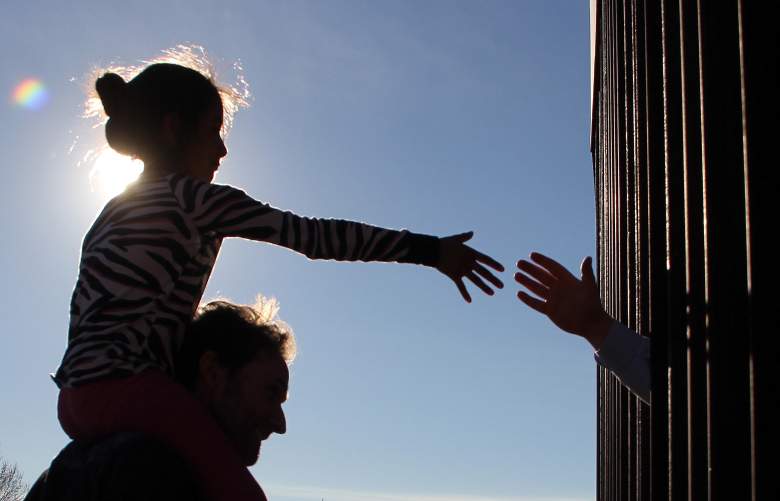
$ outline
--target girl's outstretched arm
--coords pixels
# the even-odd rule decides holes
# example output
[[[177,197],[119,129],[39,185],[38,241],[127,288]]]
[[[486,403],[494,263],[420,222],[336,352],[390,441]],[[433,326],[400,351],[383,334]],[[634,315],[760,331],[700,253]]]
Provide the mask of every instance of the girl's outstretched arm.
[[[288,211],[283,211],[249,197],[246,193],[233,187],[206,183],[184,176],[172,176],[171,188],[201,234],[212,233],[220,237],[239,237],[281,245],[313,259],[325,259],[343,261],[378,261],[420,264],[436,268],[451,279],[467,302],[472,301],[462,279],[467,278],[490,296],[494,292],[486,281],[499,289],[504,285],[484,265],[503,272],[503,267],[490,257],[480,253],[465,244],[472,236],[471,232],[443,238],[413,233],[406,230],[394,230],[352,221],[303,217]]]

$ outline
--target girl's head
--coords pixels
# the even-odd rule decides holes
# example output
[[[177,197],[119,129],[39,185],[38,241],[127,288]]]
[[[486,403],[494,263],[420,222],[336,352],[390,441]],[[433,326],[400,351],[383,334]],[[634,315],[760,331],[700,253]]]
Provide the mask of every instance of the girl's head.
[[[165,172],[180,172],[210,180],[226,150],[220,134],[223,120],[223,109],[219,89],[212,81],[194,69],[171,63],[157,63],[149,66],[128,82],[116,73],[106,73],[97,79],[95,86],[108,119],[105,131],[108,144],[117,152],[139,158],[144,161],[146,167]]]
[[[87,100],[85,116],[106,117],[105,132],[109,146],[119,153],[142,159],[145,170],[159,173],[180,172],[210,180],[226,150],[222,138],[230,128],[234,114],[241,107],[247,106],[250,94],[239,62],[233,64],[234,83],[230,85],[218,84],[214,67],[202,47],[182,45],[163,51],[161,55],[139,67],[115,66],[95,71],[90,81],[96,83]]]

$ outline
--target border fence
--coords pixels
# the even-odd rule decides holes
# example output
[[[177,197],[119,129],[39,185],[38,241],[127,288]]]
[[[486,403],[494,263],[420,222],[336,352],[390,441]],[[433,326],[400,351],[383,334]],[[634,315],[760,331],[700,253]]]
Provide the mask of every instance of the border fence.
[[[778,353],[775,338],[780,337],[778,321],[769,321],[769,302],[780,294],[768,291],[770,285],[780,286],[776,272],[769,265],[769,216],[780,211],[768,206],[770,195],[779,195],[773,173],[780,164],[770,151],[778,133],[776,98],[777,20],[773,2],[757,0],[595,0],[591,1],[592,93],[591,145],[596,201],[598,273],[603,303],[613,316],[652,340],[652,398],[649,406],[634,396],[606,369],[598,367],[597,500],[685,500],[776,501],[775,463]]]

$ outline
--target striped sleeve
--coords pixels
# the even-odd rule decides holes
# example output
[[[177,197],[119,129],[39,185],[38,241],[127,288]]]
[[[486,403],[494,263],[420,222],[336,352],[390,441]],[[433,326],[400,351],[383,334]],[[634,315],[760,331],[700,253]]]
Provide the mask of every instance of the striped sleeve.
[[[438,237],[413,233],[406,230],[392,230],[352,221],[303,217],[287,211],[283,211],[253,199],[244,192],[230,186],[205,183],[188,177],[178,176],[171,179],[171,188],[199,231],[204,234],[212,233],[222,237],[239,237],[276,244],[305,255],[311,259],[323,259],[343,261],[376,261],[410,263],[435,266],[438,259]]]

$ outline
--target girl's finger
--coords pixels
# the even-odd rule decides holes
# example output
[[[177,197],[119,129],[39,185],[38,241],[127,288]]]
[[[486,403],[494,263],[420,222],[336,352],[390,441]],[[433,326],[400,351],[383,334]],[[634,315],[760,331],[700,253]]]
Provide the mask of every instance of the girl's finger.
[[[499,272],[504,272],[504,266],[500,263],[491,257],[472,249],[475,255],[475,259],[479,262],[486,264],[492,268]]]
[[[466,277],[478,287],[486,294],[493,296],[494,292],[485,282],[472,271],[468,273],[467,272]]]
[[[454,234],[452,238],[453,238],[457,241],[463,243],[469,240],[473,237],[473,231],[470,231],[455,235]]]
[[[480,275],[483,278],[487,280],[497,288],[503,288],[503,284],[501,280],[496,277],[487,269],[480,264],[475,262],[474,267],[474,271]]]
[[[460,279],[456,279],[458,280],[453,280],[455,283],[460,293],[464,299],[467,303],[471,303],[471,298],[462,280]]]

